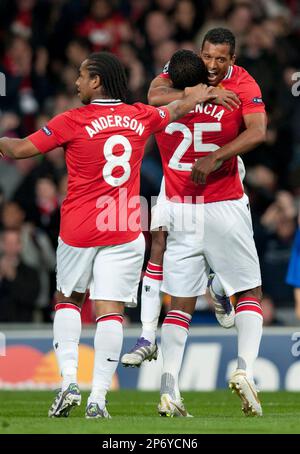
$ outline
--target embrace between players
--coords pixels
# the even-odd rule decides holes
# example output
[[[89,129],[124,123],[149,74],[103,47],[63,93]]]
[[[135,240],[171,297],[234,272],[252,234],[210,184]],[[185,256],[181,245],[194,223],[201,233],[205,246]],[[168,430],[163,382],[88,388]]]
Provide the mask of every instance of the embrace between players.
[[[24,139],[0,139],[0,155],[20,159],[45,153],[58,146],[64,147],[68,172],[68,191],[61,210],[61,222],[57,253],[57,301],[54,322],[54,348],[62,377],[62,386],[49,410],[50,417],[68,416],[71,409],[82,402],[77,382],[78,351],[81,329],[80,311],[88,288],[95,305],[97,326],[94,343],[95,355],[92,389],[86,407],[86,418],[110,418],[106,405],[106,395],[119,361],[123,339],[122,325],[124,306],[135,306],[145,246],[140,227],[133,229],[130,222],[136,208],[129,202],[139,196],[140,167],[146,141],[155,132],[163,163],[164,179],[159,200],[152,219],[153,240],[150,259],[143,281],[141,317],[144,329],[134,348],[121,358],[124,365],[138,366],[143,361],[157,358],[156,331],[160,307],[159,288],[171,295],[171,308],[164,320],[161,332],[161,350],[163,365],[158,413],[163,416],[189,417],[179,393],[178,378],[189,328],[197,297],[206,292],[210,269],[215,270],[209,281],[218,320],[225,327],[236,325],[238,341],[237,369],[230,378],[229,385],[242,400],[242,410],[247,415],[263,415],[253,378],[253,366],[258,353],[262,333],[261,280],[259,264],[254,241],[248,201],[242,182],[244,170],[240,155],[249,151],[265,140],[266,117],[259,87],[247,72],[234,64],[235,39],[230,30],[219,28],[208,32],[203,41],[200,58],[190,51],[178,51],[172,58],[168,68],[152,82],[148,95],[151,106],[138,103],[131,105],[125,103],[127,87],[124,69],[116,57],[106,52],[93,54],[82,63],[76,85],[83,107],[68,111],[55,117],[41,130]],[[111,200],[119,213],[112,228],[105,229],[98,218],[102,208],[108,209]],[[126,190],[127,200],[125,208],[119,190]],[[234,297],[236,305],[234,310],[228,297]]]

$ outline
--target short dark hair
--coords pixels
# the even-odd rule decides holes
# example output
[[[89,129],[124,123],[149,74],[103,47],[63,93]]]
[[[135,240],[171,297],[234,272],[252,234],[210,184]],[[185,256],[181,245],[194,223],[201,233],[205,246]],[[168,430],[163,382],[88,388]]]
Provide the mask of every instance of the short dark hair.
[[[91,77],[99,76],[101,78],[101,82],[106,95],[113,99],[119,99],[125,102],[128,88],[125,69],[117,57],[111,53],[107,52],[98,52],[90,55],[87,60],[87,69]]]
[[[174,88],[180,89],[184,89],[185,87],[198,85],[196,84],[201,83],[207,83],[207,71],[204,63],[200,57],[194,52],[189,50],[181,49],[174,53],[170,60],[168,69],[168,73],[170,78],[173,83]]]
[[[228,29],[219,27],[220,28],[215,28],[208,31],[204,37],[202,45],[202,49],[203,49],[205,42],[208,41],[209,43],[217,45],[218,44],[228,44],[230,49],[230,53],[231,57],[234,55],[235,51],[235,37],[233,33]]]

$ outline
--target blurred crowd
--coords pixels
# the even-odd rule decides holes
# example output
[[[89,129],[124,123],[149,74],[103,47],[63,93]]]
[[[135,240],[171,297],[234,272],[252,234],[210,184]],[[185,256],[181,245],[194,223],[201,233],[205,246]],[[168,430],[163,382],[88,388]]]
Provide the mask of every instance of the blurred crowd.
[[[267,143],[245,156],[244,160],[247,170],[245,184],[251,203],[255,235],[262,268],[267,324],[277,323],[276,308],[293,307],[294,301],[293,287],[286,283],[286,275],[294,237],[297,227],[297,213],[300,197],[300,98],[292,93],[295,74],[300,72],[300,2],[295,0],[160,0],[0,0],[0,71],[6,75],[6,96],[0,97],[0,136],[23,137],[37,130],[53,116],[68,109],[80,106],[74,85],[80,64],[92,51],[109,50],[119,56],[125,66],[129,83],[128,102],[147,101],[147,90],[152,78],[156,76],[177,49],[184,48],[199,51],[203,37],[208,29],[218,26],[230,27],[237,39],[237,63],[247,69],[260,85],[268,114]],[[21,161],[1,160],[0,165],[0,322],[39,321],[51,321],[55,288],[55,251],[59,227],[59,212],[61,203],[66,193],[67,181],[63,150],[58,148],[45,156]],[[162,174],[160,158],[154,140],[150,140],[142,167],[141,194],[148,199],[158,193]],[[92,309],[87,303],[86,320],[91,318]],[[138,320],[138,312],[131,317]]]

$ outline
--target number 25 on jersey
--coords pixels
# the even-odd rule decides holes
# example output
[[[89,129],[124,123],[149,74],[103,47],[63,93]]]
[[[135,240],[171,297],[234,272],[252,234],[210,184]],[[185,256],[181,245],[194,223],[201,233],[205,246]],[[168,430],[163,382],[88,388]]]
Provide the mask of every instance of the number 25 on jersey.
[[[181,132],[183,136],[182,140],[176,149],[169,162],[169,167],[172,169],[182,171],[191,171],[194,162],[189,163],[185,162],[180,162],[185,153],[188,151],[192,144],[195,152],[215,152],[219,147],[218,145],[211,143],[203,143],[203,132],[221,132],[221,123],[195,123],[193,132],[184,124],[175,122],[168,125],[165,130],[166,133],[171,135],[175,132]]]

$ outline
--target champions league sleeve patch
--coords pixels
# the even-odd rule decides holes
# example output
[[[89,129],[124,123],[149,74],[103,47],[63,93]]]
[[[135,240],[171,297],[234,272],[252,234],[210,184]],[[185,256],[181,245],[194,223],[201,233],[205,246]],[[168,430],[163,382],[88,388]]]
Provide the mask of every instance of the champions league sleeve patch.
[[[258,97],[254,97],[252,100],[253,102],[259,104],[259,103],[263,103],[263,102],[262,98]]]
[[[162,117],[160,118],[165,118],[166,116],[166,112],[160,109],[157,109],[159,113],[159,115]]]
[[[51,136],[52,134],[52,133],[47,126],[44,126],[42,129],[42,130],[47,136]]]

